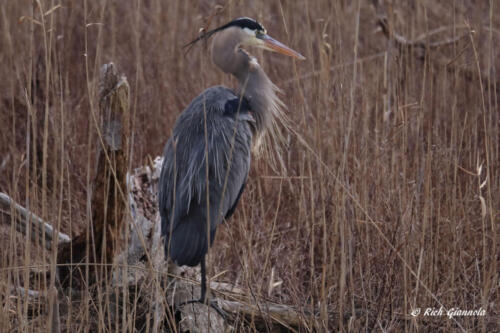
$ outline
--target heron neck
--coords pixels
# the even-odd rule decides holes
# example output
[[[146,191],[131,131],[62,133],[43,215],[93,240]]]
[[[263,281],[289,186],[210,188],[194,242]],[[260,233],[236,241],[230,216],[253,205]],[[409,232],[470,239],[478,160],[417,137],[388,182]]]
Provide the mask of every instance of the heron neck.
[[[239,82],[238,93],[242,95],[248,100],[255,119],[255,127],[257,134],[261,135],[268,130],[273,131],[276,124],[276,119],[280,117],[283,104],[276,95],[278,89],[271,81],[255,59],[245,52],[240,46],[241,41],[246,37],[242,29],[236,27],[232,27],[218,33],[214,38],[212,45],[212,60],[220,69],[235,76]]]

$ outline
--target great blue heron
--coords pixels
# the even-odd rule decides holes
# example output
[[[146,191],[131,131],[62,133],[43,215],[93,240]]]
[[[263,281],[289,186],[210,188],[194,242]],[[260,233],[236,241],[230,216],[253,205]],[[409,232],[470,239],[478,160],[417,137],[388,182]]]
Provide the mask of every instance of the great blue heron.
[[[206,302],[206,277],[205,256],[214,239],[217,226],[233,214],[245,186],[250,166],[252,148],[265,132],[275,133],[277,121],[281,116],[282,103],[276,95],[277,88],[271,81],[255,59],[240,47],[247,45],[278,52],[299,59],[305,59],[303,56],[267,35],[261,24],[251,18],[238,18],[220,27],[205,33],[186,46],[191,46],[199,41],[214,36],[211,49],[213,62],[222,70],[235,76],[240,86],[234,91],[223,86],[210,87],[196,97],[180,115],[173,129],[173,135],[165,146],[164,159],[159,185],[159,209],[162,221],[162,232],[165,242],[165,253],[178,265],[195,266],[201,263],[201,298],[195,301]]]

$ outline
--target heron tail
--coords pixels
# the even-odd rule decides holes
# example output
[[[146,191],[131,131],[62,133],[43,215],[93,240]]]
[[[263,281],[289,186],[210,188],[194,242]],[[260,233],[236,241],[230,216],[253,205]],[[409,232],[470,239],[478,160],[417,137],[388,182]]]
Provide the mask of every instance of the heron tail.
[[[177,228],[172,232],[172,236],[170,240],[170,246],[165,246],[166,249],[169,248],[170,256],[175,263],[179,266],[187,265],[188,266],[195,266],[199,264],[208,251],[207,232],[204,222],[200,223],[202,220],[194,218],[194,216],[189,216],[177,226]],[[210,246],[213,242],[216,229],[210,229]],[[165,239],[165,242],[169,242],[169,239]]]

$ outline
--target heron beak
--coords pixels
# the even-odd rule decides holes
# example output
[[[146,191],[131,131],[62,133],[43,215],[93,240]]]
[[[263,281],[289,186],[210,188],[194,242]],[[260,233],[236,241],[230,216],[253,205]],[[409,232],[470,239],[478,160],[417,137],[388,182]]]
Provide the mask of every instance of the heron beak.
[[[264,34],[259,37],[258,38],[262,40],[263,44],[262,45],[265,49],[276,52],[295,58],[299,60],[305,60],[306,58],[299,53],[290,48],[278,41],[274,39],[266,34]]]

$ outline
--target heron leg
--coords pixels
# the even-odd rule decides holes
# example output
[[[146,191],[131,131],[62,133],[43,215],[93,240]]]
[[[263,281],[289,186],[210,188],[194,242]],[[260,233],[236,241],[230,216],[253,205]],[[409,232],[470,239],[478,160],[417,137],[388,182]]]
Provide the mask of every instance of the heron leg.
[[[179,308],[187,304],[198,303],[204,304],[209,306],[213,308],[223,319],[227,319],[228,316],[226,312],[221,309],[218,305],[216,300],[211,299],[209,300],[207,296],[207,285],[206,272],[206,268],[205,255],[200,263],[201,269],[201,294],[199,299],[195,299],[184,302],[179,305]]]
[[[205,256],[204,256],[200,263],[201,269],[201,295],[199,301],[200,303],[208,305],[214,309],[222,318],[226,319],[227,317],[227,313],[221,309],[218,305],[216,300],[212,299],[209,300],[207,296],[207,286],[206,271],[206,267]]]

